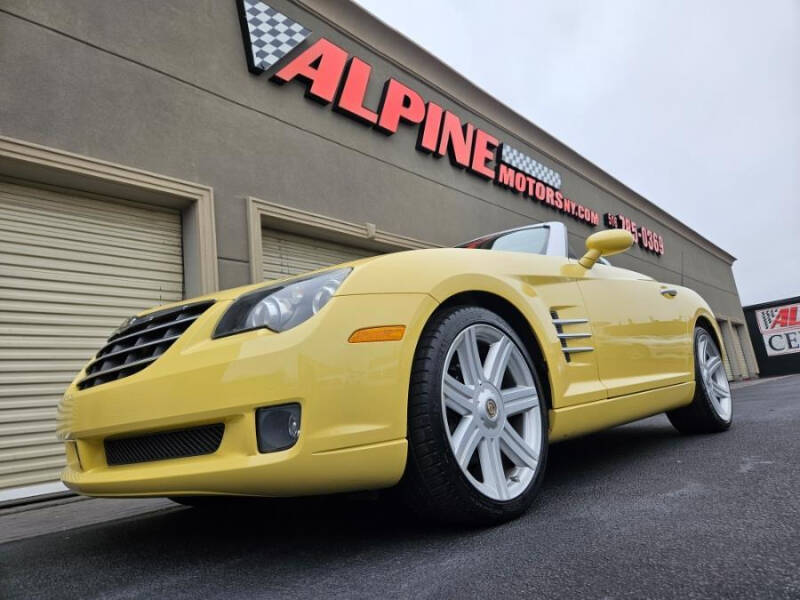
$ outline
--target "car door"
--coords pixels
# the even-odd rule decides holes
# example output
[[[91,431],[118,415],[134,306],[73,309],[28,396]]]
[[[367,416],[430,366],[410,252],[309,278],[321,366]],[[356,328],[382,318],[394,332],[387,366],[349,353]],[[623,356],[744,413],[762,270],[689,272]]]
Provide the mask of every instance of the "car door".
[[[591,324],[594,348],[600,379],[611,397],[634,393],[684,382],[690,378],[693,367],[691,330],[688,324],[692,316],[689,299],[681,296],[681,288],[657,282],[641,274],[598,262],[590,269],[581,269],[577,278]]]

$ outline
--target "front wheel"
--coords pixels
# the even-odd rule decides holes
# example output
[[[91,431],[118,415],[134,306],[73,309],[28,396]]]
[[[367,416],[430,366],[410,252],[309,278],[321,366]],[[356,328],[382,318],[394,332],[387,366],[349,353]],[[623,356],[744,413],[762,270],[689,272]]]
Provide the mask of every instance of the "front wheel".
[[[543,476],[547,455],[547,413],[536,372],[528,352],[511,326],[496,314],[480,307],[456,307],[435,315],[424,331],[416,352],[410,385],[408,425],[409,458],[402,486],[408,503],[419,513],[443,521],[482,524],[498,523],[518,516],[530,506]]]
[[[732,420],[732,397],[720,350],[710,332],[702,327],[696,327],[694,332],[695,388],[695,395],[690,405],[667,412],[668,419],[679,432],[686,434],[723,432],[730,427]]]

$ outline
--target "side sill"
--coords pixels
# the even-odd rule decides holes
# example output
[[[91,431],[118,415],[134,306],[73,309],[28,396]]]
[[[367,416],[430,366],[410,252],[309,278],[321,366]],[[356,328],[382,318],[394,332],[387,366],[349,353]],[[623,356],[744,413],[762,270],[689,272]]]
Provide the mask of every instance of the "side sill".
[[[575,437],[655,415],[690,403],[694,395],[695,383],[691,381],[653,390],[557,409],[550,411],[550,430],[549,439],[551,443]]]

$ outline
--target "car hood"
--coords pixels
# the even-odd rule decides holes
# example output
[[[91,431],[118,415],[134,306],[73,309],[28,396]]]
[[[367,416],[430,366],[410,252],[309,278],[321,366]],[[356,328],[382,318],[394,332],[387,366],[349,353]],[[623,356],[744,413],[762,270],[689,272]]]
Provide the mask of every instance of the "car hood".
[[[450,248],[435,248],[389,253],[361,259],[277,280],[263,282],[220,291],[168,305],[155,307],[139,314],[143,315],[165,308],[201,301],[230,301],[248,292],[317,273],[344,267],[352,267],[353,271],[344,281],[334,296],[362,294],[405,293],[423,293],[438,298],[444,294],[449,282],[459,280],[463,282],[462,286],[475,285],[474,289],[480,289],[489,280],[510,282],[515,281],[535,286],[546,281],[571,279],[575,277],[575,270],[580,268],[575,260],[560,257],[480,249]],[[652,279],[637,272],[618,269],[619,276],[635,279]]]

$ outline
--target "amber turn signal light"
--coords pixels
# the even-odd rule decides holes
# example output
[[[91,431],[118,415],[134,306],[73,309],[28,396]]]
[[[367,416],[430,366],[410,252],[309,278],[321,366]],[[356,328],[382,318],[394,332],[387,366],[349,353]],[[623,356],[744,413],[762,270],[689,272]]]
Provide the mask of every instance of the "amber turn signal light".
[[[348,340],[351,343],[391,341],[398,341],[403,338],[405,330],[405,326],[401,325],[384,326],[359,329],[352,333]]]

